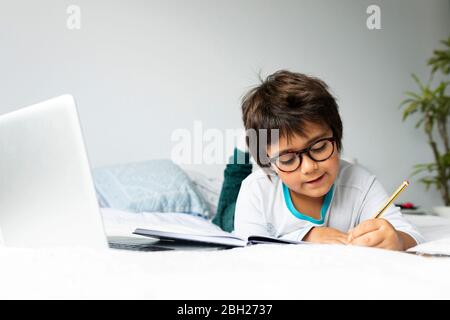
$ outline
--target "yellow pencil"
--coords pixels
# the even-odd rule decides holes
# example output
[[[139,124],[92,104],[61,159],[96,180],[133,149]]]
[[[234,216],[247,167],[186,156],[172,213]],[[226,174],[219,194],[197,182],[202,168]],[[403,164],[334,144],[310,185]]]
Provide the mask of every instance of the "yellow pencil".
[[[376,219],[380,217],[387,208],[399,195],[409,184],[409,183],[406,179],[399,187],[391,196],[386,202],[383,206],[379,211],[372,219]]]

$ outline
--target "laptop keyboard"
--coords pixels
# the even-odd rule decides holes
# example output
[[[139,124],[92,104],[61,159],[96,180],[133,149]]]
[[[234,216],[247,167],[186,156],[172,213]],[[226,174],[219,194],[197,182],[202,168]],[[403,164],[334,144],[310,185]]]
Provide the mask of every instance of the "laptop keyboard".
[[[209,245],[200,245],[197,243],[183,242],[165,241],[161,241],[157,239],[149,240],[151,239],[144,238],[116,237],[108,237],[108,243],[110,248],[115,249],[123,250],[142,251],[169,251],[178,250],[213,251],[226,249],[228,248],[223,246]]]
[[[117,243],[113,243],[109,242],[109,247],[113,249],[125,250],[140,251],[166,251],[175,250],[172,248],[162,247],[154,245],[135,244]]]

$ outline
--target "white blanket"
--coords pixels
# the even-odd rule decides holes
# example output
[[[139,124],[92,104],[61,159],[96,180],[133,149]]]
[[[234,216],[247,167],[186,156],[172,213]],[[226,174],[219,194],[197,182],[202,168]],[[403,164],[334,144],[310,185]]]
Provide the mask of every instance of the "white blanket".
[[[361,247],[332,245],[258,245],[249,247],[217,251],[141,252],[112,250],[96,251],[84,248],[22,249],[0,248],[0,298],[5,299],[47,299],[51,298],[66,299],[251,299],[345,299],[349,298],[364,299],[422,299],[450,298],[450,258],[426,258],[409,254]],[[411,217],[412,221],[417,224],[420,230],[430,236],[438,231],[450,236],[449,222],[446,231],[435,223],[444,226],[448,221],[431,217]]]

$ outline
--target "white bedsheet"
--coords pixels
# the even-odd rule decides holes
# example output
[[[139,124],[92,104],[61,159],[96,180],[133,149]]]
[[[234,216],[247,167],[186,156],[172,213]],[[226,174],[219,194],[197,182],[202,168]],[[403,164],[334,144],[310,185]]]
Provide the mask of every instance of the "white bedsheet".
[[[258,245],[250,247],[218,251],[138,252],[111,250],[98,251],[82,248],[60,248],[32,250],[28,249],[0,248],[0,299],[26,298],[91,299],[291,299],[317,299],[345,298],[368,299],[421,298],[425,299],[450,298],[450,258],[426,258],[409,254],[361,247],[332,245]],[[432,235],[437,230],[444,234],[444,228],[438,230],[435,217],[410,217],[413,222],[425,222],[419,229]]]

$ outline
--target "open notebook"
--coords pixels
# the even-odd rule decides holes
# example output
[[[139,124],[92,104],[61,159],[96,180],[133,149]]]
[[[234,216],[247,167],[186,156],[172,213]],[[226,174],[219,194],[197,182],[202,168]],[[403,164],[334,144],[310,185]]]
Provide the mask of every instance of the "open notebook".
[[[306,243],[268,237],[258,236],[253,236],[248,239],[243,239],[231,233],[226,232],[210,221],[196,216],[180,213],[157,213],[159,212],[135,214],[108,208],[102,208],[102,214],[105,230],[109,237],[128,237],[132,234],[137,238],[145,237],[150,240],[161,241],[158,244],[187,247],[211,247],[213,246],[221,248],[232,247],[242,247],[252,244],[262,243],[295,244]]]
[[[411,253],[420,255],[424,256],[445,257],[450,257],[450,238],[446,238],[438,240],[423,243],[407,250],[407,253]]]
[[[193,232],[189,233],[183,233],[139,228],[134,231],[134,234],[158,239],[162,241],[168,241],[176,243],[189,243],[201,245],[217,245],[227,247],[243,247],[256,244],[302,244],[306,242],[301,242],[281,239],[272,237],[254,235],[246,239],[240,238],[230,233],[219,231],[214,234],[201,234]]]
[[[169,244],[186,243],[183,247],[190,245],[197,248],[201,247],[205,247],[209,244],[225,247],[241,247],[256,243],[288,243],[300,244],[309,242],[299,242],[289,241],[282,239],[275,239],[268,237],[251,237],[248,239],[242,239],[230,233],[225,232],[208,220],[190,215],[181,213],[144,213],[138,214],[107,208],[101,209],[105,230],[109,236],[117,236],[128,237],[135,232],[135,237],[143,238],[142,236],[150,238],[156,241],[159,239],[166,239],[162,242]],[[450,256],[450,238],[444,238],[448,233],[446,230],[432,229],[433,234],[439,234],[442,240],[431,241],[411,248],[407,252],[421,255]]]
[[[278,238],[254,235],[244,239],[237,236],[214,227],[205,229],[189,230],[189,228],[177,226],[179,227],[172,230],[165,228],[156,228],[148,229],[138,228],[133,233],[137,235],[158,239],[163,242],[170,242],[174,244],[185,244],[211,246],[211,245],[229,247],[243,247],[256,244],[308,244],[308,242],[287,240]],[[446,238],[440,240],[432,241],[421,244],[411,248],[405,252],[424,256],[443,257],[450,257],[450,238]]]

